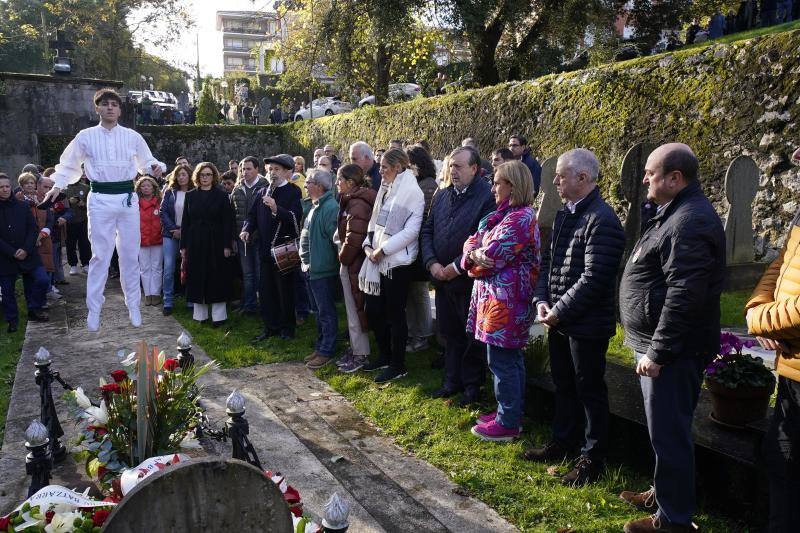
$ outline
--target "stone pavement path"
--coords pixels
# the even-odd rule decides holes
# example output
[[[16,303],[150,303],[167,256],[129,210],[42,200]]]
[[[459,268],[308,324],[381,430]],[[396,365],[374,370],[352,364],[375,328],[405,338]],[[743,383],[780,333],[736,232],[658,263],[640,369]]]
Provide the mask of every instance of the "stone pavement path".
[[[250,424],[250,437],[265,468],[284,473],[288,481],[300,491],[307,511],[318,515],[330,494],[336,490],[354,504],[351,513],[351,532],[409,531],[422,532],[517,531],[484,503],[463,495],[441,471],[405,452],[366,421],[353,406],[300,363],[281,363],[237,369],[217,370],[205,375],[204,404],[215,427],[223,426],[225,400],[233,388],[241,389],[247,401],[246,416]],[[176,356],[175,344],[182,327],[173,317],[161,317],[160,308],[143,307],[143,328],[131,328],[117,282],[110,282],[99,333],[86,332],[85,276],[71,276],[62,300],[51,305],[50,324],[29,324],[14,384],[0,459],[0,516],[25,499],[29,479],[25,475],[24,431],[31,420],[39,416],[38,390],[34,382],[33,354],[43,345],[54,355],[53,366],[71,386],[81,386],[88,392],[96,388],[100,377],[119,367],[118,350],[130,351],[142,339]],[[55,468],[53,483],[81,490],[92,484],[71,457]],[[66,413],[59,391],[53,390],[67,439],[74,438],[76,431]],[[208,453],[230,457],[230,443],[203,442]],[[209,359],[200,346],[192,350],[199,363]]]

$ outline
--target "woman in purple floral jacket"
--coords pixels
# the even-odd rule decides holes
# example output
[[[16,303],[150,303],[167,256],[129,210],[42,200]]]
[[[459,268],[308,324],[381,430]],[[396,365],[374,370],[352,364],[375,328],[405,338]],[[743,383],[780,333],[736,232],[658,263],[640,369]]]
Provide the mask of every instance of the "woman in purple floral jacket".
[[[511,161],[498,166],[492,188],[498,209],[480,221],[478,232],[465,242],[462,265],[476,281],[473,286],[467,328],[475,334],[475,338],[487,345],[488,363],[494,378],[494,390],[498,405],[496,412],[482,415],[471,432],[484,440],[509,441],[519,436],[526,377],[522,349],[528,341],[529,331],[536,315],[532,300],[540,263],[540,240],[536,214],[532,206],[534,198],[533,179],[526,165],[518,161]]]

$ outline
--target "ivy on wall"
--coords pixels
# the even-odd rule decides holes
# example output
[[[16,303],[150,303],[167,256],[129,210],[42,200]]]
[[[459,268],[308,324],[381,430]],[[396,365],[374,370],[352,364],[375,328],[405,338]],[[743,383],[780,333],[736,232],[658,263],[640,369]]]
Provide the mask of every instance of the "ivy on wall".
[[[281,152],[305,156],[309,162],[314,148],[333,143],[345,160],[349,144],[361,139],[375,146],[386,146],[391,139],[427,140],[436,158],[441,158],[467,136],[475,138],[484,158],[494,149],[507,145],[509,135],[517,133],[527,136],[534,154],[541,160],[580,145],[593,150],[601,161],[601,187],[609,200],[621,209],[619,171],[625,152],[637,142],[681,141],[693,147],[700,160],[703,186],[722,214],[726,210],[721,186],[727,166],[737,155],[752,155],[764,173],[754,207],[759,233],[774,241],[782,234],[782,224],[792,217],[794,190],[800,191],[800,177],[788,160],[800,136],[797,120],[800,110],[796,87],[800,86],[800,69],[796,68],[800,47],[800,30],[724,45],[712,45],[521,82],[511,83],[378,108],[371,106],[345,114],[275,126],[182,126],[145,128],[151,141],[172,155],[183,151],[207,155],[211,161],[226,162],[252,152],[259,157]]]

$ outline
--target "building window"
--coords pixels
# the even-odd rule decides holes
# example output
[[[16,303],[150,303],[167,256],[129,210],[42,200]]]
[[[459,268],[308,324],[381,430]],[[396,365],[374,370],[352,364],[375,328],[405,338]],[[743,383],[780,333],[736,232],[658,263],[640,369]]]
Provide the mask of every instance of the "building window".
[[[239,57],[226,57],[226,65],[229,66],[241,67],[243,64],[243,58]]]

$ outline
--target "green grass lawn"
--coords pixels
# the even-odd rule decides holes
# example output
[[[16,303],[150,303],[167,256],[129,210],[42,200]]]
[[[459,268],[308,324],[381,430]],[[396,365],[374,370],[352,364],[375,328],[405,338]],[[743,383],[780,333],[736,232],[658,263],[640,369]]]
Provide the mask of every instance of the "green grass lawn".
[[[27,313],[24,303],[24,297],[20,297],[21,289],[21,284],[19,284],[17,290],[20,317],[18,331],[12,334],[6,332],[7,324],[3,321],[0,325],[1,329],[0,334],[0,444],[3,439],[7,413],[16,370],[16,366],[20,356],[25,334]]]
[[[441,384],[441,370],[433,370],[430,364],[436,350],[432,349],[407,356],[408,377],[385,385],[376,385],[369,374],[342,375],[331,365],[317,373],[401,446],[440,469],[468,492],[485,502],[523,531],[592,531],[601,532],[620,530],[625,520],[643,515],[622,503],[616,495],[623,489],[643,490],[649,488],[649,480],[621,465],[611,464],[600,482],[590,487],[577,489],[563,487],[557,478],[547,472],[547,465],[532,464],[519,458],[520,451],[532,443],[541,444],[549,437],[549,428],[542,423],[525,419],[524,438],[519,442],[508,444],[484,443],[470,434],[469,430],[478,414],[493,407],[488,403],[476,410],[461,409],[449,402],[431,399],[429,395]],[[209,355],[226,367],[299,360],[312,351],[316,328],[313,318],[299,328],[297,338],[290,342],[271,339],[254,349],[248,341],[260,332],[261,324],[258,318],[233,315],[226,327],[217,329],[196,324],[182,302],[175,305],[175,316]],[[696,520],[705,531],[726,532],[744,530],[739,525],[717,516],[699,513]],[[340,307],[340,331],[344,330],[343,311]],[[615,349],[622,350],[621,342],[615,341]],[[560,472],[566,471],[566,465],[560,465]]]

